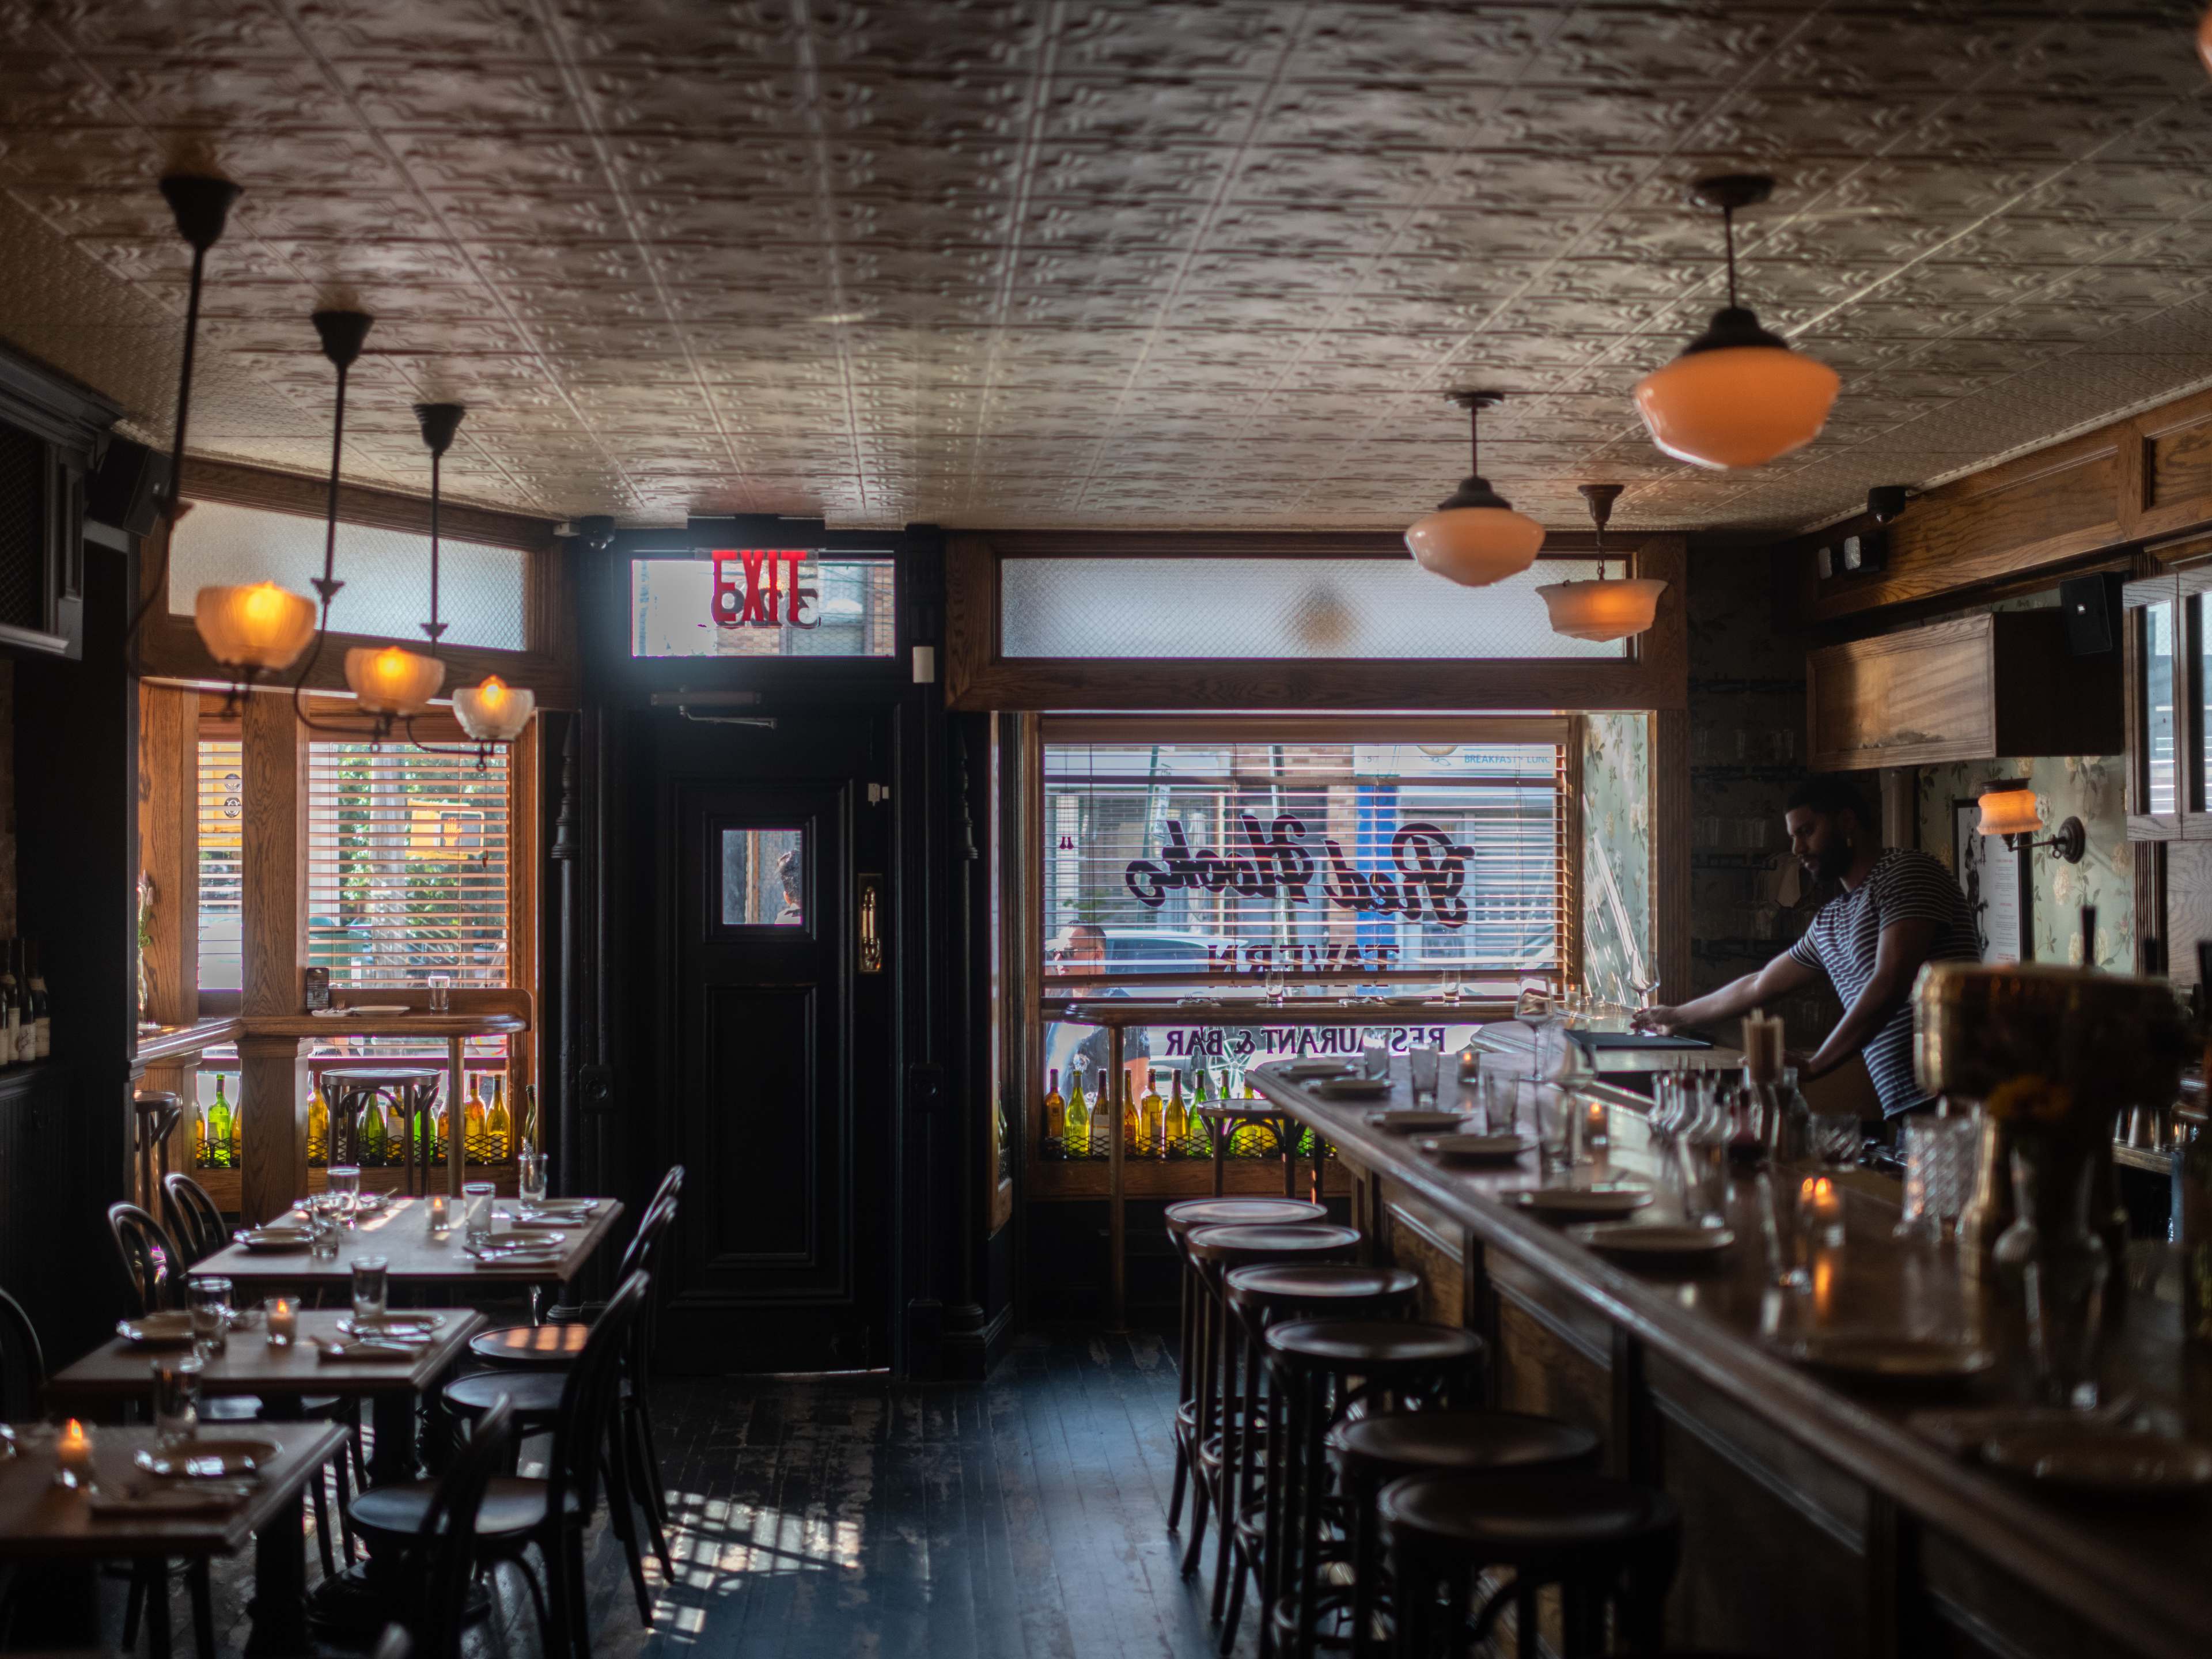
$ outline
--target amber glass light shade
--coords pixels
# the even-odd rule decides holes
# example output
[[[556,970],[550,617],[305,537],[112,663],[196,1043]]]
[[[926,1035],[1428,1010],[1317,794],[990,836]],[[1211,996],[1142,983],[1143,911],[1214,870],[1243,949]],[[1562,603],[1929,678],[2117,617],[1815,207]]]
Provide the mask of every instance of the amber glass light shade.
[[[1668,585],[1663,580],[1644,578],[1586,580],[1546,585],[1535,590],[1544,599],[1554,633],[1590,641],[1613,641],[1640,634],[1653,626],[1658,599]]]
[[[456,689],[452,702],[456,717],[466,735],[480,742],[509,742],[517,738],[527,725],[534,710],[534,692],[509,687],[495,674],[476,687]]]
[[[212,657],[225,666],[258,671],[282,671],[295,661],[314,633],[315,610],[313,602],[269,580],[250,585],[208,586],[199,589],[194,600],[195,629]]]
[[[1781,345],[1741,345],[1686,353],[1638,382],[1634,400],[1655,443],[1668,454],[1693,465],[1720,470],[1754,467],[1802,447],[1819,434],[1838,392],[1840,380],[1834,369]]]
[[[1978,797],[1979,817],[1977,830],[1983,836],[2033,836],[2044,827],[2034,790],[2026,787],[1987,790]]]
[[[349,648],[344,661],[345,678],[362,709],[377,714],[405,717],[422,712],[442,684],[446,668],[440,660],[395,646]]]
[[[2199,54],[2209,72],[2212,72],[2212,9],[2209,9],[2200,21],[2197,38]]]
[[[1425,568],[1466,586],[1486,586],[1528,569],[1543,544],[1545,531],[1532,520],[1504,505],[1485,507],[1443,507],[1415,522],[1406,532],[1406,542],[1413,556]]]

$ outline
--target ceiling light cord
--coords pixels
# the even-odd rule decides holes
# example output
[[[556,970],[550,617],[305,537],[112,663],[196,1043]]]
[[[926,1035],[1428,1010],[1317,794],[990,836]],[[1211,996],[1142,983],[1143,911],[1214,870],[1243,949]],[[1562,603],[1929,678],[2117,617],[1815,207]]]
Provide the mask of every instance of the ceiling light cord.
[[[1723,211],[1729,307],[1733,310],[1738,307],[1736,258],[1733,239],[1733,206],[1724,206]]]
[[[343,434],[350,359],[336,359],[337,380],[331,463],[326,497],[326,526],[325,564],[322,576],[312,582],[321,599],[319,620],[310,652],[291,688],[295,720],[310,730],[350,736],[348,728],[316,720],[307,713],[303,696],[304,687],[318,664],[329,631],[329,617],[334,598],[345,584],[334,578],[335,546],[338,519]]]
[[[1479,477],[1482,474],[1480,463],[1479,433],[1480,403],[1470,403],[1470,476]]]

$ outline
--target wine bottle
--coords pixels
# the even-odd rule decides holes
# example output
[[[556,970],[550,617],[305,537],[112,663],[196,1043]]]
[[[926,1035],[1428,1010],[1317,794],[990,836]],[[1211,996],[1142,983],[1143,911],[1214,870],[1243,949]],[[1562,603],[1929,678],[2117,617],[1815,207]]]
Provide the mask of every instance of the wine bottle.
[[[381,1100],[372,1095],[363,1112],[359,1135],[360,1164],[363,1167],[382,1166],[390,1160],[391,1143]]]
[[[204,1113],[196,1098],[191,1104],[191,1126],[193,1166],[197,1168],[211,1168],[211,1159],[209,1149],[207,1126]]]
[[[228,1147],[231,1167],[243,1169],[242,1152],[244,1114],[241,1103],[233,1106],[228,1140]]]
[[[1043,1103],[1042,1157],[1057,1161],[1066,1156],[1066,1109],[1065,1101],[1059,1090],[1059,1071],[1055,1067],[1048,1073],[1048,1086]]]
[[[1140,1100],[1126,1068],[1114,1080],[1114,1087],[1122,1101],[1121,1124],[1122,1143],[1126,1152],[1140,1155],[1142,1149]]]
[[[1204,1109],[1211,1104],[1208,1091],[1208,1072],[1206,1066],[1200,1065],[1194,1068],[1194,1085],[1190,1111],[1190,1152],[1194,1158],[1206,1158],[1212,1156],[1211,1127],[1204,1115]]]
[[[1139,1105],[1139,1142],[1140,1155],[1156,1158],[1164,1157],[1164,1103],[1158,1091],[1158,1072],[1155,1069],[1148,1071],[1147,1088]]]
[[[1189,1134],[1189,1117],[1183,1094],[1181,1069],[1170,1072],[1170,1096],[1167,1103],[1163,1124],[1159,1157],[1182,1156]]]
[[[486,1133],[489,1156],[493,1162],[505,1163],[511,1158],[513,1126],[511,1116],[504,1103],[504,1075],[495,1075],[493,1079],[493,1098],[486,1118]]]
[[[327,1164],[329,1152],[330,1110],[323,1087],[319,1080],[312,1090],[307,1113],[307,1154],[310,1164]]]
[[[15,973],[16,940],[9,937],[0,952],[0,1066],[15,1066],[22,1013],[20,984]]]
[[[464,1108],[464,1131],[466,1157],[470,1161],[481,1163],[486,1161],[486,1109],[481,1097],[477,1074],[469,1075],[469,1094]]]
[[[1080,1158],[1088,1155],[1091,1133],[1091,1115],[1083,1091],[1081,1073],[1078,1070],[1073,1075],[1066,1111],[1064,1137],[1065,1155],[1071,1158]]]
[[[226,1080],[223,1074],[217,1073],[216,1080],[216,1098],[209,1110],[206,1127],[206,1144],[211,1167],[231,1168],[230,1149],[232,1112],[226,1093]]]

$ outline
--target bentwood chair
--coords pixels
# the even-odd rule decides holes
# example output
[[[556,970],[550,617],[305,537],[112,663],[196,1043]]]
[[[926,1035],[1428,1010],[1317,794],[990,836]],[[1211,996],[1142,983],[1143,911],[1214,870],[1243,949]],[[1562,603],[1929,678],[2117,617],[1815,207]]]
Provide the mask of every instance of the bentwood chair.
[[[590,1659],[583,1543],[599,1500],[605,1447],[617,1401],[623,1353],[649,1295],[649,1279],[635,1272],[622,1283],[599,1316],[574,1364],[565,1374],[544,1479],[506,1476],[491,1479],[475,1528],[488,1559],[513,1560],[530,1572],[526,1547],[537,1544],[551,1592],[552,1618],[545,1644],[550,1656],[565,1651],[570,1659]],[[426,1512],[436,1500],[437,1482],[419,1480],[374,1489],[357,1497],[352,1507],[356,1528],[400,1550],[421,1533]]]
[[[477,1578],[481,1559],[477,1526],[492,1480],[505,1466],[513,1431],[512,1407],[502,1401],[476,1422],[471,1436],[450,1464],[424,1514],[413,1544],[399,1564],[416,1595],[410,1625],[415,1646],[428,1659],[462,1659],[465,1633],[470,1626],[497,1616],[496,1597],[479,1590]],[[540,1647],[550,1639],[540,1607]]]
[[[161,1182],[173,1237],[187,1255],[193,1265],[222,1249],[228,1243],[228,1230],[222,1213],[210,1194],[190,1175],[179,1170],[164,1175]]]
[[[119,1201],[108,1207],[108,1223],[125,1278],[132,1316],[142,1317],[178,1306],[182,1299],[185,1259],[167,1231],[149,1212],[136,1205]]]

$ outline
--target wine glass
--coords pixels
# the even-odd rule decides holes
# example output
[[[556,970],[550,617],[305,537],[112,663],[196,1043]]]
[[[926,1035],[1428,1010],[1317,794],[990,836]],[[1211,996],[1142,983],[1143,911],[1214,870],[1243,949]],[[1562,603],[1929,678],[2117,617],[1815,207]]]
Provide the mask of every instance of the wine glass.
[[[1530,1030],[1531,1060],[1530,1076],[1532,1079],[1539,1076],[1540,1032],[1553,1017],[1553,1000],[1548,992],[1540,986],[1522,986],[1517,995],[1512,1018]]]

